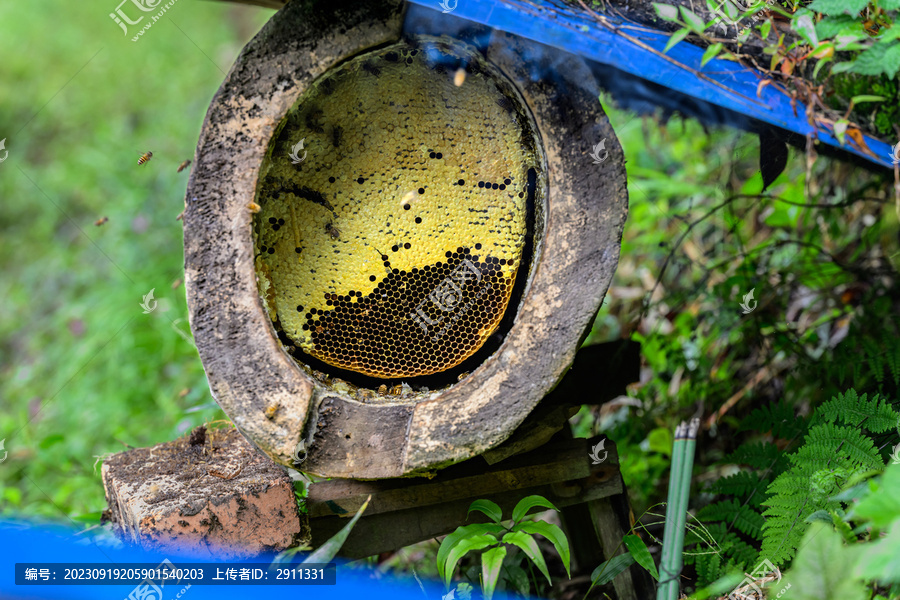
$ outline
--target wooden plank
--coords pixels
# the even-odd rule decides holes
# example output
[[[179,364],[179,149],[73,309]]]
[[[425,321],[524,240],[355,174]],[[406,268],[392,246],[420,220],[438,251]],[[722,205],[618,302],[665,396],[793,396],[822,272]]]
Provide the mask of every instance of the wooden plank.
[[[627,550],[622,542],[625,533],[616,518],[609,497],[588,501],[588,509],[602,547],[604,559],[612,558],[617,555],[624,554]],[[627,568],[612,581],[619,600],[638,600],[631,571]]]
[[[468,507],[474,499],[486,498],[496,502],[508,519],[515,504],[524,497],[535,494],[542,495],[560,508],[621,494],[623,488],[615,445],[607,441],[608,458],[599,465],[591,465],[589,449],[604,437],[591,440],[565,440],[524,455],[517,456],[487,469],[477,459],[445,470],[429,482],[413,480],[367,482],[334,480],[311,485],[307,508],[310,517],[314,547],[326,540],[346,524],[346,519],[336,515],[351,516],[365,496],[372,495],[370,507],[351,533],[341,552],[346,558],[360,558],[391,550],[452,532],[459,525],[482,522],[487,518],[477,512],[467,517]]]
[[[372,499],[366,513],[370,515],[444,503],[452,500],[473,498],[473,490],[482,496],[588,477],[594,472],[594,477],[617,475],[618,458],[613,447],[606,462],[592,471],[589,464],[587,441],[582,439],[559,442],[532,454],[524,455],[485,469],[479,458],[445,470],[429,481],[411,480],[371,481],[333,480],[315,483],[310,486],[307,508],[310,517],[354,514],[371,493]]]
[[[622,493],[621,483],[617,477],[607,477],[598,482],[596,476],[570,482],[568,486],[545,485],[515,490],[499,494],[483,494],[474,489],[470,497],[462,500],[363,517],[357,523],[341,550],[340,555],[347,558],[356,559],[398,549],[411,544],[447,534],[464,524],[486,522],[487,518],[480,513],[475,513],[467,520],[467,511],[473,499],[486,498],[496,502],[507,517],[518,500],[533,494],[541,494],[559,508]],[[325,541],[347,523],[346,518],[332,517],[311,518],[312,541],[313,548]],[[577,491],[572,494],[573,486]]]

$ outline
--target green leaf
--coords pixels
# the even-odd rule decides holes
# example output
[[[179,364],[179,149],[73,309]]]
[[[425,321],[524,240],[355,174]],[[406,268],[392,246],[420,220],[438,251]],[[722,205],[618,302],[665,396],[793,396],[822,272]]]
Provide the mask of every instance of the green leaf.
[[[760,33],[763,39],[767,39],[771,30],[772,25],[772,21],[767,20],[759,27]]]
[[[847,129],[849,125],[849,121],[845,119],[840,119],[835,122],[833,128],[835,137],[841,145],[845,145],[846,133]],[[839,65],[836,64],[835,71]],[[840,64],[846,64],[845,62]]]
[[[697,33],[703,33],[706,28],[705,22],[691,10],[684,6],[679,6],[680,13],[686,25],[692,30]]]
[[[678,43],[682,41],[691,31],[685,27],[674,32],[670,37],[668,42],[663,51],[665,53]]]
[[[857,57],[849,71],[865,75],[877,76],[883,73],[888,75],[890,78],[894,78],[900,68],[900,43],[890,42],[882,42],[876,44],[867,50],[863,52]]]
[[[52,434],[42,439],[42,440],[39,444],[39,448],[43,450],[47,449],[56,444],[64,441],[65,437],[60,434]]]
[[[636,561],[630,553],[626,553],[612,557],[613,558],[602,563],[593,571],[591,577],[592,585],[601,586],[607,584]]]
[[[900,520],[896,520],[890,527],[888,535],[873,542],[853,548],[857,554],[854,572],[855,576],[868,580],[875,580],[883,584],[900,583]]]
[[[701,67],[706,65],[707,63],[718,55],[724,47],[722,43],[715,43],[710,45],[704,53],[701,59]]]
[[[514,545],[520,548],[532,561],[535,565],[546,578],[552,586],[552,582],[546,564],[539,547],[532,536],[522,531],[508,532],[502,539],[502,542]]]
[[[853,561],[849,560],[849,553],[842,543],[841,536],[828,525],[816,523],[809,528],[800,545],[800,549],[793,563],[793,567],[779,584],[781,589],[790,586],[790,594],[784,597],[792,600],[866,600],[868,596],[864,585],[853,573],[854,566]]]
[[[847,15],[835,15],[837,16],[825,17],[816,25],[816,33],[820,39],[828,39],[832,38],[840,33],[854,33],[863,34],[864,31],[861,25],[854,17]]]
[[[817,47],[819,44],[819,39],[817,35],[815,23],[813,17],[813,12],[801,9],[794,17],[791,26],[810,46]]]
[[[498,536],[507,530],[501,525],[497,524],[469,524],[471,525],[461,526],[443,539],[439,548],[436,560],[439,578],[444,579],[444,566],[452,548],[465,538],[482,535],[491,534]]]
[[[878,489],[857,503],[853,511],[853,517],[867,520],[877,527],[884,527],[900,517],[900,465],[891,464],[884,472]]]
[[[878,0],[877,4],[881,8],[885,10],[900,10],[900,0]]]
[[[623,542],[630,553],[634,557],[635,561],[645,569],[659,582],[659,573],[646,545],[640,537],[636,535],[630,534],[623,537]]]
[[[551,542],[560,556],[566,569],[568,575],[571,579],[570,564],[570,551],[568,541],[563,531],[557,526],[553,524],[541,521],[528,521],[517,524],[512,531],[522,531],[526,533],[541,535]]]
[[[882,96],[870,95],[859,95],[851,98],[851,104],[858,104],[866,102],[880,102],[886,100],[886,98]]]
[[[529,596],[531,585],[528,574],[519,564],[508,564],[505,569],[505,579],[521,595],[525,597]]]
[[[518,523],[532,508],[539,507],[558,510],[551,502],[542,496],[538,495],[532,495],[524,498],[518,502],[513,511],[512,516],[514,522]]]
[[[475,501],[471,504],[467,514],[467,520],[473,509],[483,513],[496,523],[502,522],[502,510],[497,504],[489,500],[482,499]]]
[[[653,5],[658,17],[666,21],[674,22],[678,22],[678,7],[670,5],[658,3],[654,3]]]
[[[827,15],[847,14],[855,16],[868,6],[868,0],[815,0],[808,8]]]
[[[503,561],[506,558],[507,550],[505,546],[498,546],[487,551],[482,554],[482,577],[483,595],[485,600],[491,600],[498,580]]]
[[[650,451],[662,453],[667,456],[671,456],[673,445],[673,438],[672,431],[666,427],[661,427],[653,430],[649,433],[647,439]]]
[[[367,507],[371,498],[371,494],[358,510],[352,519],[337,533],[304,559],[303,563],[328,563],[332,561],[346,540],[356,523],[360,518]]]
[[[498,543],[497,537],[490,535],[478,535],[476,536],[468,537],[461,540],[451,548],[448,554],[444,565],[442,578],[446,589],[449,589],[450,582],[457,563],[464,555],[471,551],[483,549]]]

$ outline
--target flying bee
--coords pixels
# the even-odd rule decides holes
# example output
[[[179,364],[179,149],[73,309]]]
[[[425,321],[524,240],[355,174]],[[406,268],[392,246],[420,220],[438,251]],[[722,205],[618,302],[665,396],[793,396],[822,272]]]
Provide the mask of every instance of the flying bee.
[[[101,226],[105,224],[109,220],[108,217],[104,216],[95,221],[94,225],[97,226]]]
[[[137,163],[138,165],[142,165],[149,161],[152,158],[153,154],[151,151],[147,151],[146,153],[140,156]]]
[[[326,233],[330,235],[332,239],[337,240],[340,235],[340,230],[336,227],[330,222],[325,225],[325,229]]]
[[[265,410],[265,417],[270,420],[272,420],[277,412],[279,408],[279,404],[270,404]]]
[[[367,61],[362,64],[362,69],[368,73],[376,77],[380,76],[381,70],[370,62]]]
[[[185,160],[185,161],[181,163],[177,169],[178,174],[179,173],[181,172],[190,165],[192,161],[190,160]]]
[[[458,68],[454,75],[454,86],[458,87],[462,86],[466,78],[466,70],[463,68]]]
[[[250,212],[255,214],[256,213],[260,212],[261,208],[258,204],[254,202],[251,202],[247,204],[247,208]]]

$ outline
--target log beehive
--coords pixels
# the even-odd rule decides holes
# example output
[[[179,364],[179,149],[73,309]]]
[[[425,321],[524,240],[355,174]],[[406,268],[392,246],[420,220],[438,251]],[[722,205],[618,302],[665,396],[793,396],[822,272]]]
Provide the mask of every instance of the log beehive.
[[[424,473],[471,457],[502,443],[564,374],[607,289],[616,265],[627,205],[623,156],[597,100],[589,69],[578,59],[495,31],[490,44],[477,49],[453,37],[404,33],[402,2],[289,2],[242,52],[213,101],[203,127],[186,196],[185,269],[192,330],[215,398],[247,438],[278,462],[328,477],[382,478]],[[591,158],[602,139],[608,156]]]

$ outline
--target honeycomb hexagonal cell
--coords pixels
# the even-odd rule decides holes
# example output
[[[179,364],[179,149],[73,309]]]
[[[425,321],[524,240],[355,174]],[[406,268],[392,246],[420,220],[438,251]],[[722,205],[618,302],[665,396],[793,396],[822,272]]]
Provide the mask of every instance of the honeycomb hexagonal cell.
[[[528,172],[538,168],[536,127],[518,95],[502,74],[469,48],[446,38],[418,37],[357,56],[324,74],[304,93],[278,126],[262,168],[256,201],[262,208],[254,218],[257,277],[269,317],[297,348],[328,365],[377,378],[406,378],[433,374],[456,367],[478,350],[497,328],[508,307],[517,273],[522,266],[528,219]]]

